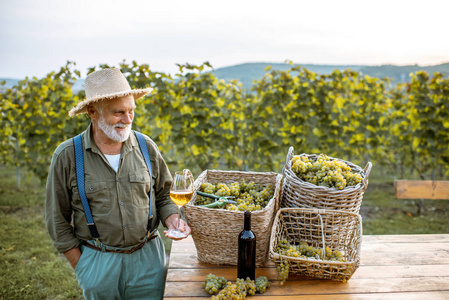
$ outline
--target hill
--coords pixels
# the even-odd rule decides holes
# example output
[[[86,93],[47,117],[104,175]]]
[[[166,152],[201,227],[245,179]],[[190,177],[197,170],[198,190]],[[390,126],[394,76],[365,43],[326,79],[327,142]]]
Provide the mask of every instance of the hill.
[[[321,74],[328,74],[336,69],[341,70],[345,70],[350,69],[372,77],[383,78],[387,77],[391,79],[393,84],[398,83],[409,82],[410,79],[409,74],[419,71],[425,71],[432,75],[435,72],[440,72],[449,75],[449,63],[443,63],[443,64],[427,66],[409,65],[405,66],[389,65],[372,66],[368,65],[329,65],[307,64],[296,64],[313,72]],[[218,79],[231,80],[236,79],[240,81],[245,89],[249,90],[253,84],[253,80],[259,80],[263,78],[267,66],[271,66],[273,70],[286,70],[292,67],[290,64],[282,63],[268,63],[261,62],[257,63],[245,63],[216,69],[211,71]],[[5,84],[2,88],[0,85],[0,90],[13,87],[20,79],[0,78],[0,82],[5,80]],[[84,79],[80,79],[76,83],[73,88],[76,92],[84,87]]]
[[[409,82],[410,79],[409,74],[419,71],[425,71],[432,75],[435,72],[440,72],[449,75],[449,63],[439,64],[440,65],[426,66],[410,65],[406,66],[386,65],[377,66],[359,65],[327,65],[305,64],[298,64],[302,67],[319,74],[329,74],[336,69],[341,70],[345,70],[350,69],[372,77],[383,78],[389,77],[394,83],[405,82]],[[211,72],[218,78],[228,80],[237,79],[242,83],[244,88],[249,89],[252,85],[254,80],[259,80],[263,78],[266,66],[271,66],[273,70],[286,70],[292,67],[291,65],[283,63],[245,63],[238,65],[220,68],[219,68]]]
[[[266,67],[271,66],[271,70],[280,70],[282,71],[290,69],[292,67],[290,64],[282,63],[246,63],[227,67],[219,68],[211,72],[218,78],[226,80],[231,80],[236,79],[240,81],[243,85],[243,87],[249,90],[252,85],[254,80],[258,80],[262,79],[265,73]],[[337,69],[341,70],[350,68],[350,69],[358,71],[363,66],[351,65],[323,65],[305,64],[301,66],[313,72],[323,74],[328,74]]]

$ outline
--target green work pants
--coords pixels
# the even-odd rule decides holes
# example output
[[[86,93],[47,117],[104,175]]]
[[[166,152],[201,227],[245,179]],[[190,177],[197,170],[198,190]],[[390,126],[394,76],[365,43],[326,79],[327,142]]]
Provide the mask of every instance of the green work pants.
[[[75,274],[79,284],[83,291],[84,296],[87,300],[106,299],[162,299],[164,294],[166,275],[166,262],[163,242],[159,236],[148,242],[140,249],[130,254],[106,252],[98,251],[81,245],[82,254],[78,263],[75,269]]]

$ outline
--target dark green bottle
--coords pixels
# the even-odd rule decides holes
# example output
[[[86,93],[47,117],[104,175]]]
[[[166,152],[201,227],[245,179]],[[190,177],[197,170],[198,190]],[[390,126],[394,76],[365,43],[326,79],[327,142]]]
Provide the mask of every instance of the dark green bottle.
[[[255,280],[256,249],[256,238],[255,234],[251,230],[251,211],[244,211],[244,226],[243,231],[240,232],[238,239],[238,267],[237,278],[246,279],[248,276],[251,280]]]

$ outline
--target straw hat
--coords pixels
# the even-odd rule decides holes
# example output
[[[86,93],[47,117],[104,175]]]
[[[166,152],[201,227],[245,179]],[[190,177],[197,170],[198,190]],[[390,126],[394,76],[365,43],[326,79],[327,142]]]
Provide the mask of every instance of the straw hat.
[[[119,69],[115,68],[109,68],[96,71],[88,75],[85,80],[85,87],[86,99],[78,104],[69,111],[69,116],[72,117],[79,114],[87,113],[87,105],[104,99],[112,99],[129,95],[133,95],[134,99],[136,100],[144,96],[152,91],[152,88],[136,89],[132,90],[128,82]]]

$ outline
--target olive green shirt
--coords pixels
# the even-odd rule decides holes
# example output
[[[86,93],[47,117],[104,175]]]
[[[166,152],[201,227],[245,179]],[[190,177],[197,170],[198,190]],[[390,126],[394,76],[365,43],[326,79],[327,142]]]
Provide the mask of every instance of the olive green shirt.
[[[141,243],[146,235],[149,209],[150,176],[134,133],[124,142],[121,152],[119,168],[117,172],[111,167],[107,159],[93,141],[91,125],[82,135],[85,171],[85,190],[95,224],[100,235],[101,242],[107,245],[115,247],[129,247]],[[49,171],[46,188],[46,198],[45,219],[47,228],[57,250],[62,253],[79,246],[82,240],[92,240],[77,187],[73,139],[69,139],[58,146],[54,153]],[[164,223],[168,216],[177,212],[177,206],[170,200],[169,193],[172,178],[168,168],[156,145],[149,137],[145,136],[151,160],[153,177],[152,230],[157,228],[160,220]]]

